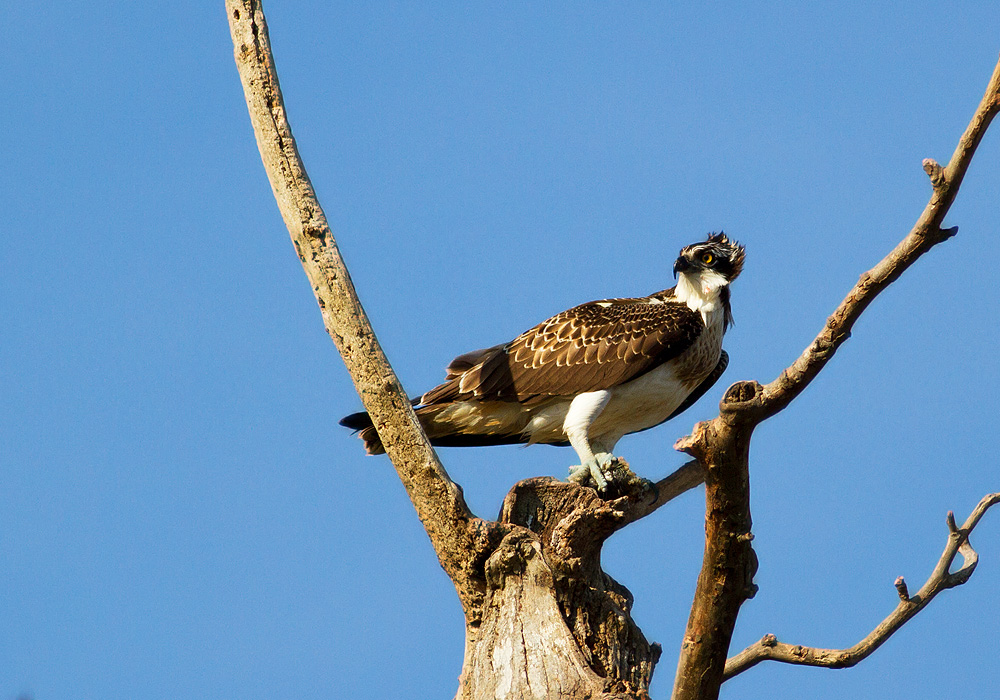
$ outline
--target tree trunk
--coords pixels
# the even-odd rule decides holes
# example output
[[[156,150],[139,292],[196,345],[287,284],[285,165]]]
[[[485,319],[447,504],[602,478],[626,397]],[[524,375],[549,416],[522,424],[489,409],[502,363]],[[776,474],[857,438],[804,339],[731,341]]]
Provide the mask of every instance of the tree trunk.
[[[506,497],[499,522],[508,532],[484,562],[485,600],[476,617],[467,620],[465,660],[457,700],[508,698],[572,699],[593,698],[648,698],[648,687],[661,647],[648,642],[630,616],[632,595],[600,569],[600,553],[604,540],[631,519],[623,512],[630,502],[653,499],[656,493],[649,483],[632,478],[626,486],[627,495],[605,502],[591,489],[549,478],[537,478],[519,482]]]

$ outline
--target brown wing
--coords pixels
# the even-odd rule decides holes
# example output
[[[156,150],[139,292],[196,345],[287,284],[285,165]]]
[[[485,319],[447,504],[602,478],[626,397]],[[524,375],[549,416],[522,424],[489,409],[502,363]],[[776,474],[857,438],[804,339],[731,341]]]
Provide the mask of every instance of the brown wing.
[[[704,327],[701,316],[682,303],[670,300],[654,303],[646,298],[636,299],[616,299],[586,303],[561,313],[527,331],[508,344],[461,355],[449,365],[447,381],[421,397],[424,404],[463,399],[531,402],[553,396],[564,396],[604,389],[626,382],[675,357],[692,344]]]

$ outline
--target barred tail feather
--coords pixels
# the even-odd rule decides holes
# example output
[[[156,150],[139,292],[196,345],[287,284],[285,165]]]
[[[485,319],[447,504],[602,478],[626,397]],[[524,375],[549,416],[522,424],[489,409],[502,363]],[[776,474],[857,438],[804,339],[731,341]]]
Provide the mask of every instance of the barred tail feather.
[[[359,436],[364,442],[365,450],[368,455],[376,455],[385,454],[385,450],[380,438],[373,425],[360,431]]]
[[[519,413],[516,409],[516,404],[495,403],[493,407],[505,409],[510,413],[505,420],[497,420],[496,414],[484,416],[479,414],[478,405],[472,402],[457,402],[418,407],[415,412],[434,446],[479,446],[527,443],[528,439],[522,432],[522,427],[516,419]],[[368,413],[360,412],[346,416],[340,420],[339,424],[355,431],[364,442],[366,452],[370,455],[385,454],[385,449]]]
[[[355,431],[364,442],[366,452],[370,455],[377,455],[385,453],[385,449],[368,413],[363,411],[357,413],[351,414],[340,420],[339,424]]]

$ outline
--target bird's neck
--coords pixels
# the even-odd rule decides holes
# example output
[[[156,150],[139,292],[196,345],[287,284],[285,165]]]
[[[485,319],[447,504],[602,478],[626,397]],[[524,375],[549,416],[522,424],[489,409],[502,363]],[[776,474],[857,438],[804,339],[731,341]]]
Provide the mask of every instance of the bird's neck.
[[[717,272],[711,271],[703,271],[697,274],[681,273],[674,291],[675,298],[684,303],[694,311],[700,313],[706,326],[710,326],[721,319],[727,327],[732,319],[730,310],[728,280]]]

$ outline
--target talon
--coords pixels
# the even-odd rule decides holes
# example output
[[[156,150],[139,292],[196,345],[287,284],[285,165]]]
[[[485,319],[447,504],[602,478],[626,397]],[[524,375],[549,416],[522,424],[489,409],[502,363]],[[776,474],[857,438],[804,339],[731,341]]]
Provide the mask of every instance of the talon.
[[[590,478],[590,469],[585,465],[574,465],[569,468],[568,482],[569,481],[583,485],[587,483]]]
[[[586,460],[584,464],[571,467],[568,479],[583,486],[591,482],[599,492],[603,492],[607,489],[608,481],[604,471],[615,459],[611,453],[597,453],[592,459]]]
[[[590,473],[590,476],[595,485],[597,491],[602,492],[606,490],[607,486],[607,480],[604,475],[601,466],[595,461],[587,465]]]

